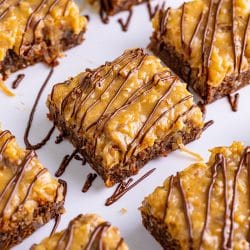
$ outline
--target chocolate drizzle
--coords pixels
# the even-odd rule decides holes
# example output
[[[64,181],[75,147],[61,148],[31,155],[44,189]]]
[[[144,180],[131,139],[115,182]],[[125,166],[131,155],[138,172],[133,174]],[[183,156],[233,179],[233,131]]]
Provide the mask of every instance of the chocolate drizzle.
[[[50,138],[55,128],[55,126],[54,126],[50,129],[48,133],[42,141],[36,144],[32,145],[29,140],[29,135],[32,124],[36,110],[38,104],[42,94],[50,79],[53,73],[53,68],[52,68],[49,73],[45,81],[42,85],[41,89],[40,89],[36,98],[30,114],[29,117],[29,118],[24,135],[24,141],[27,148],[28,149],[36,150],[41,148],[41,147],[45,145]]]
[[[209,231],[209,224],[212,223],[211,217],[211,213],[213,192],[219,192],[214,190],[217,185],[216,182],[219,178],[220,170],[222,175],[223,187],[223,197],[224,209],[223,220],[224,222],[221,229],[221,244],[220,249],[234,249],[233,242],[234,228],[236,228],[235,220],[234,216],[236,212],[237,205],[237,186],[240,182],[240,175],[242,171],[243,167],[245,167],[247,171],[247,184],[250,184],[250,147],[246,147],[240,158],[239,162],[233,176],[232,183],[229,179],[228,174],[228,169],[226,156],[222,153],[218,153],[215,155],[213,164],[211,168],[211,180],[207,188],[206,198],[205,215],[204,223],[200,235],[197,249],[203,249],[203,244],[205,244],[205,239],[206,235]],[[188,234],[189,249],[194,249],[193,243],[193,237],[192,218],[191,213],[194,208],[189,208],[189,203],[186,195],[185,190],[182,184],[181,177],[179,173],[177,173],[177,176],[171,176],[169,179],[168,190],[166,196],[166,203],[165,208],[163,211],[163,215],[162,220],[165,221],[169,207],[169,203],[171,199],[171,195],[173,191],[173,188],[177,188],[181,196],[181,200],[183,205],[183,212],[185,216]],[[250,227],[248,228],[247,241],[249,242],[250,231]],[[233,190],[232,191],[232,197],[230,200],[230,194],[229,189]],[[249,187],[247,186],[248,190],[246,191],[249,192]],[[215,220],[219,220],[218,216]]]
[[[207,109],[206,111],[206,103],[202,101],[199,101],[197,104],[197,105],[201,110],[204,117],[205,117]]]
[[[157,12],[159,8],[159,4],[158,4],[154,7],[154,11],[152,5],[151,6],[151,1],[149,0],[147,3],[147,8],[149,16],[150,21],[152,19],[153,19]]]
[[[97,177],[97,174],[89,173],[91,174],[88,174],[86,181],[84,184],[83,189],[82,187],[82,192],[85,193],[87,192],[92,185],[92,184]]]
[[[86,158],[81,155],[81,156],[78,154],[77,153],[74,157],[75,160],[83,162],[82,163],[82,165],[85,165],[87,161],[86,162]]]
[[[6,149],[11,140],[13,140],[15,137],[11,135],[9,136],[11,137],[7,137],[9,138],[5,140],[5,141],[0,148],[0,161],[2,160],[4,152]],[[10,134],[10,131],[6,131],[8,130],[1,132],[0,135],[0,139],[2,139],[5,135]]]
[[[170,10],[170,6],[166,11],[164,5],[163,8],[161,10],[162,15],[159,16],[161,17],[160,24],[160,35],[164,35],[166,33],[167,29],[167,24]]]
[[[127,32],[128,30],[129,24],[130,24],[133,13],[132,9],[131,9],[127,12],[129,12],[129,14],[125,22],[120,18],[118,19],[118,23],[121,25],[122,31]]]
[[[186,47],[185,40],[184,27],[185,29],[184,25],[185,19],[185,11],[186,3],[184,2],[182,6],[182,12],[180,25],[181,35],[181,43],[184,50],[185,50]]]
[[[50,237],[55,233],[60,223],[61,219],[61,214],[58,214],[55,219],[55,223],[50,234]]]
[[[245,54],[247,42],[248,34],[248,32],[250,24],[250,14],[249,14],[245,30],[244,34],[243,41],[242,49],[240,57],[239,71],[239,75],[242,71],[243,59]]]
[[[26,192],[22,200],[20,199],[18,204],[14,206],[12,203],[13,200],[18,191],[20,184],[24,177],[26,171],[30,164],[32,160],[36,155],[35,151],[31,150],[33,151],[28,151],[24,158],[23,157],[21,164],[17,168],[12,176],[3,189],[0,194],[0,203],[4,202],[2,210],[0,212],[0,216],[6,216],[7,211],[11,205],[11,212],[10,217],[15,214],[18,210],[23,208],[23,207],[30,197],[32,191],[35,184],[44,174],[48,172],[47,168],[43,168],[35,174],[27,187]],[[7,130],[0,132],[0,140],[2,141],[0,149],[0,161],[4,161],[4,153],[8,145],[15,137],[11,135],[10,131]],[[63,200],[65,198],[67,187],[65,182],[59,179],[59,184],[57,188],[55,202],[58,202],[59,187],[63,186]]]
[[[23,74],[18,74],[17,78],[13,81],[12,86],[13,89],[16,89],[20,84],[23,79],[24,79],[25,75]]]
[[[36,155],[34,151],[30,151],[25,157],[22,162],[20,167],[18,167],[17,171],[9,181],[0,194],[0,201],[2,201],[7,193],[11,190],[11,191],[8,195],[8,196],[7,200],[6,200],[2,210],[0,213],[0,217],[5,215],[6,211],[8,208],[13,198],[16,193],[19,186],[19,184],[22,178],[27,167],[30,163],[30,162]],[[23,202],[25,202],[27,198],[27,194]],[[32,186],[33,186],[33,182],[29,185]],[[23,203],[19,204],[22,205],[22,204]],[[29,195],[29,190],[28,193]]]
[[[209,121],[205,123],[203,129],[202,128],[203,132],[208,129],[208,128],[214,124],[214,121],[213,120],[209,120]]]
[[[153,168],[137,180],[134,183],[132,178],[129,178],[127,182],[122,182],[119,184],[118,185],[113,194],[113,195],[108,198],[105,203],[106,206],[110,206],[111,205],[121,198],[123,196],[130,190],[137,185],[146,178],[150,175],[155,171],[155,168]]]
[[[217,1],[213,0],[210,0],[208,9],[207,13],[202,11],[198,20],[193,34],[189,42],[188,48],[189,56],[191,56],[193,44],[196,37],[201,33],[203,34],[201,47],[202,61],[201,73],[205,74],[208,81],[209,66],[212,54],[215,45],[216,35],[218,28],[219,17],[224,1],[222,0]],[[230,26],[232,37],[233,62],[234,66],[234,70],[237,74],[235,80],[239,80],[239,76],[242,72],[243,59],[245,55],[247,43],[248,32],[250,24],[250,14],[249,14],[246,22],[244,34],[241,40],[237,34],[238,30],[237,23],[236,8],[236,4],[235,0],[231,0],[231,18],[231,22]],[[166,10],[162,8],[159,15],[159,22],[160,26],[158,34],[160,37],[164,35],[166,31],[167,27],[169,13],[169,9]],[[182,11],[180,25],[180,36],[181,42],[184,52],[186,51],[186,48],[184,32],[185,20],[185,2],[182,6]],[[241,47],[241,51],[239,56],[238,50]],[[242,42],[240,47],[237,42]]]
[[[189,54],[191,57],[193,43],[198,34],[199,31],[204,18],[204,12],[202,12],[200,16],[199,21],[197,24],[193,34],[191,38],[188,46]]]
[[[70,222],[69,226],[66,230],[62,235],[58,242],[57,243],[56,247],[55,248],[56,250],[65,249],[63,250],[68,250],[72,241],[73,235],[74,226],[75,222],[79,217],[77,217],[77,218]]]
[[[103,222],[101,223],[95,227],[93,231],[91,230],[89,239],[84,248],[85,250],[89,250],[93,249],[97,246],[97,249],[104,249],[103,246],[103,240],[104,234],[111,226],[112,225],[108,222]],[[82,215],[80,215],[71,221],[68,227],[62,235],[57,244],[55,248],[57,250],[63,249],[65,250],[69,250],[71,246],[73,238],[75,226],[77,221],[81,219]],[[119,249],[123,242],[122,238],[118,243],[116,249]]]
[[[236,18],[235,11],[235,0],[232,0],[232,39],[233,47],[234,63],[234,69],[235,71],[238,65],[238,59],[237,52],[236,41],[237,43],[236,36],[236,27],[235,22]]]
[[[219,0],[219,4],[218,2],[215,16],[214,26],[213,29],[211,42],[209,48],[208,56],[207,58],[206,65],[204,66],[209,67],[210,62],[213,48],[214,48],[215,37],[217,29],[219,15],[223,1],[224,0]],[[208,75],[208,70],[207,73]]]
[[[228,97],[227,95],[228,101],[229,103],[233,112],[237,112],[238,108],[239,97],[239,93],[237,93],[233,96],[229,94]]]
[[[188,240],[190,248],[191,249],[193,249],[193,236],[192,225],[191,221],[189,205],[183,188],[180,175],[178,171],[177,173],[177,177],[178,185],[181,195],[183,203],[184,208],[184,212],[187,225],[188,230],[188,234],[189,240]]]
[[[213,190],[218,174],[218,173],[221,168],[224,184],[224,204],[225,208],[224,215],[224,224],[222,232],[222,238],[221,249],[233,249],[232,242],[234,227],[234,215],[236,206],[237,184],[239,177],[241,171],[245,163],[247,165],[248,177],[249,179],[249,163],[248,158],[250,154],[250,147],[247,147],[244,151],[243,155],[242,155],[235,174],[232,185],[233,187],[232,204],[229,203],[227,172],[227,164],[225,156],[222,154],[217,154],[215,157],[215,161],[212,170],[212,175],[211,182],[208,188],[207,194],[206,213],[205,220],[201,235],[200,245],[199,249],[202,249],[202,246],[204,239],[205,234],[208,229],[209,218],[211,206],[211,199]]]
[[[69,5],[69,3],[73,0],[67,0],[63,11],[63,16],[67,15],[66,14],[67,9]]]
[[[44,5],[47,0],[41,0],[41,1],[37,6],[31,13],[26,23],[23,35],[22,36],[19,48],[19,55],[22,55],[22,48],[24,44],[24,42],[25,36],[27,32],[31,25],[31,23],[33,19],[34,15],[42,9]]]
[[[103,237],[104,232],[111,226],[111,224],[107,222],[104,222],[102,223],[96,227],[91,236],[85,249],[85,250],[89,250],[93,249],[93,247],[96,241],[98,243],[98,247],[99,249],[103,249],[102,245],[103,245],[102,239]]]
[[[88,70],[77,78],[78,83],[66,94],[59,104],[59,114],[63,117],[67,116],[74,120],[74,133],[79,134],[82,139],[82,146],[88,143],[86,135],[91,135],[91,153],[97,155],[101,136],[104,132],[108,125],[109,121],[140,99],[145,97],[158,86],[165,86],[161,89],[161,93],[157,95],[147,113],[146,118],[142,122],[133,136],[125,149],[121,150],[121,158],[124,165],[130,160],[138,154],[139,147],[144,141],[153,128],[165,117],[171,114],[176,107],[178,111],[174,120],[168,122],[168,127],[169,131],[174,128],[175,124],[181,119],[187,119],[186,116],[198,107],[189,103],[192,98],[192,95],[181,96],[172,103],[165,105],[168,96],[173,94],[174,88],[179,85],[178,78],[167,69],[163,71],[150,76],[150,78],[138,80],[138,86],[130,91],[123,101],[116,101],[122,92],[126,89],[127,85],[130,84],[129,80],[137,75],[141,68],[145,65],[148,55],[141,49],[127,51],[111,63],[108,62],[94,71]],[[106,99],[100,112],[88,122],[89,115],[94,112],[94,108],[101,103],[104,98]],[[50,97],[51,103],[55,97],[55,88],[54,86]],[[64,84],[70,85],[70,80]],[[119,85],[116,84],[119,79]]]
[[[65,133],[61,133],[56,137],[55,144],[60,144],[63,140],[65,135],[63,134]]]
[[[64,156],[64,157],[58,169],[55,174],[56,177],[58,177],[62,176],[65,171],[67,167],[71,161],[75,156],[78,152],[78,150],[74,150],[71,155],[68,155]]]
[[[228,239],[226,243],[226,247],[231,248],[233,248],[232,243],[233,239],[234,227],[234,215],[236,207],[237,186],[237,182],[239,178],[240,173],[244,165],[244,164],[248,164],[247,168],[248,174],[249,176],[250,172],[249,158],[250,154],[250,147],[247,147],[244,152],[240,160],[235,176],[233,183],[233,193],[232,204],[232,208],[230,214],[228,215],[230,223],[230,229]]]
[[[109,22],[108,11],[108,10],[113,8],[113,4],[111,0],[99,0],[100,4],[100,16],[103,23],[106,24]]]
[[[167,196],[166,204],[163,216],[163,220],[164,222],[167,215],[167,210],[168,212],[169,204],[170,200],[173,187],[174,176],[172,176],[174,175],[170,176],[169,182],[169,186]]]

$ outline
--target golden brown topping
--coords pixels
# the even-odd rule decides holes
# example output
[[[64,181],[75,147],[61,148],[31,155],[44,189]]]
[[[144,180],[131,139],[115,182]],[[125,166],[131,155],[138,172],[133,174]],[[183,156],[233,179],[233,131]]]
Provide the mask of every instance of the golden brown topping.
[[[71,0],[21,0],[19,1],[15,0],[0,1],[0,61],[2,61],[9,49],[13,49],[16,54],[24,56],[29,53],[30,48],[37,50],[42,49],[39,47],[35,48],[35,42],[44,39],[44,32],[46,28],[46,34],[50,40],[51,44],[55,44],[62,36],[62,27],[69,27],[72,32],[76,34],[80,33],[86,25],[86,18],[79,15],[79,11],[77,5]]]
[[[0,131],[0,217],[1,227],[4,228],[10,219],[16,221],[23,220],[25,214],[27,222],[32,218],[34,210],[39,206],[49,203],[63,201],[64,198],[63,193],[63,187],[58,181],[51,177],[47,170],[39,162],[34,151],[22,150],[16,143],[15,137],[8,131]]]
[[[171,73],[169,69],[162,66],[160,62],[156,57],[147,55],[140,49],[126,51],[121,57],[94,70],[88,70],[65,83],[56,85],[48,99],[48,105],[50,108],[54,107],[66,123],[68,127],[72,128],[78,136],[93,142],[95,156],[102,159],[102,163],[104,167],[110,168],[118,164],[126,165],[131,156],[134,156],[143,150],[154,145],[156,141],[164,140],[166,136],[181,130],[186,130],[185,124],[188,122],[201,129],[203,126],[202,114],[199,108],[194,105],[192,95],[187,91],[186,86],[175,76]]]
[[[250,38],[249,34],[250,16],[249,0],[194,0],[184,4],[183,6],[177,9],[160,10],[153,21],[153,25],[159,36],[163,38],[164,42],[173,46],[178,53],[184,56],[185,60],[190,64],[193,69],[197,69],[200,75],[205,74],[209,85],[216,87],[221,83],[226,76],[233,74],[236,76],[241,72],[249,70],[250,48]]]
[[[93,213],[88,215],[80,215],[70,222],[68,228],[65,230],[55,234],[50,237],[45,239],[39,244],[33,246],[31,250],[55,250],[60,249],[71,250],[84,249],[89,250],[96,249],[123,250],[129,250],[123,239],[121,238],[119,230],[115,227],[111,226],[110,223],[106,222],[101,218]]]
[[[194,164],[180,173],[167,179],[162,187],[157,187],[152,194],[145,199],[141,208],[142,212],[154,217],[166,225],[171,237],[176,240],[182,249],[235,249],[239,250],[248,249],[250,245],[249,240],[250,224],[248,223],[250,214],[250,191],[249,187],[250,165],[250,147],[244,148],[243,143],[235,142],[229,147],[220,147],[212,149],[210,159],[207,164],[200,163]]]

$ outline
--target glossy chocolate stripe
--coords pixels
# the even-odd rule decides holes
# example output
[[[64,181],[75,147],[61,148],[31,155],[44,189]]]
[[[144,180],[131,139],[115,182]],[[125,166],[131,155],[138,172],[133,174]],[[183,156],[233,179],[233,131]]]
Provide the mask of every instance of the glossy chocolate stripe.
[[[33,36],[30,48],[31,49],[35,42],[35,35],[38,27],[41,22],[42,21],[46,19],[46,18],[49,14],[59,1],[60,0],[54,0],[50,5],[47,11],[43,17],[39,18],[39,19],[34,26],[33,31]]]
[[[193,249],[193,234],[191,218],[190,213],[188,201],[183,188],[181,179],[180,174],[181,173],[177,172],[177,176],[176,176],[178,183],[179,188],[182,199],[184,210],[185,219],[187,224],[188,233],[189,241],[188,239],[189,248],[192,249]]]
[[[249,190],[248,191],[249,207],[250,205],[250,147],[247,147],[246,156],[245,160],[246,160],[245,164],[246,164],[248,176],[247,175],[248,186]],[[249,225],[247,237],[247,240],[250,244],[250,225]]]
[[[236,44],[236,24],[235,19],[236,21],[236,16],[235,12],[236,6],[235,0],[231,0],[232,10],[232,40],[233,48],[234,64],[234,71],[235,69],[235,72],[238,67],[238,60]]]
[[[249,14],[246,26],[244,33],[243,42],[241,54],[240,58],[239,69],[239,73],[243,72],[242,71],[243,59],[245,54],[247,43],[248,34],[248,30],[250,25],[250,14]]]
[[[91,236],[88,242],[86,248],[85,246],[85,250],[89,250],[93,249],[93,246],[95,242],[98,242],[98,245],[100,250],[103,249],[102,244],[103,235],[106,229],[107,229],[111,226],[110,223],[106,222],[104,222],[102,223],[96,227]]]
[[[121,238],[116,247],[115,250],[119,250],[120,248],[121,247],[122,247],[123,242],[124,244],[124,240],[125,239]]]
[[[205,28],[202,41],[202,45],[201,49],[202,53],[203,69],[201,70],[204,70],[206,66],[205,63],[205,47],[207,38],[207,34],[209,29],[209,25],[212,14],[212,9],[214,1],[215,0],[210,0],[208,14],[206,20]]]
[[[92,124],[95,124],[95,137],[97,137],[102,131],[102,129],[97,129],[101,127],[100,125],[104,118],[108,110],[118,96],[125,85],[126,85],[130,78],[134,76],[134,74],[138,72],[142,66],[145,61],[146,57],[146,55],[145,55],[141,58],[140,57],[139,62],[136,67],[132,68],[124,80],[110,100],[104,110],[99,117],[95,122],[88,126],[88,128],[91,128]],[[119,71],[118,74],[119,76]],[[87,128],[86,131],[88,130]]]
[[[19,55],[23,54],[20,52],[22,52],[21,50],[24,43],[24,40],[26,33],[28,30],[30,26],[32,19],[36,13],[40,11],[44,5],[47,0],[41,0],[41,1],[37,6],[31,13],[26,23],[25,27],[21,40],[19,48]]]
[[[139,142],[137,145],[137,146],[141,145],[146,136],[151,129],[155,126],[157,122],[159,122],[161,118],[162,118],[168,113],[172,110],[178,105],[192,98],[192,96],[190,95],[183,98],[178,102],[162,113],[152,124],[144,133]],[[191,108],[186,111],[182,114],[181,113],[171,125],[170,128],[171,130],[172,128],[180,118],[184,116],[193,109],[194,106],[191,107]],[[131,155],[134,155],[135,151],[136,151],[137,147],[135,147],[132,152]]]
[[[114,111],[107,115],[105,122],[103,124],[100,129],[102,133],[108,121],[114,117],[116,115],[122,110],[123,110],[133,103],[137,101],[142,95],[147,95],[147,92],[148,94],[157,83],[158,85],[158,81],[154,81],[155,77],[162,77],[161,75],[165,73],[170,73],[168,72],[160,72],[162,73],[155,74],[153,78],[147,83],[146,84],[144,83],[132,93],[124,103],[118,108],[114,110]],[[169,75],[168,76],[169,78]]]
[[[237,168],[235,176],[233,182],[233,192],[232,203],[232,207],[231,212],[229,216],[230,226],[229,236],[227,242],[226,247],[231,248],[229,249],[233,248],[233,242],[234,224],[235,226],[234,219],[234,214],[236,209],[236,205],[237,187],[237,183],[242,169],[246,161],[246,157],[249,153],[250,155],[250,147],[247,147],[244,151]]]
[[[115,94],[110,100],[104,110],[100,115],[97,120],[89,125],[86,129],[87,132],[97,121],[97,125],[98,125],[98,121],[100,121],[106,113],[108,109],[120,92],[121,90],[133,74],[135,70],[136,71],[139,70],[139,69],[145,58],[145,56],[143,56],[138,65],[137,66],[137,67],[131,69],[128,74],[127,76],[118,89]],[[130,59],[118,72],[111,81],[107,86],[103,92],[95,102],[87,108],[81,120],[80,125],[82,128],[84,120],[88,111],[89,111],[90,107],[92,108],[95,105],[101,101],[102,97],[109,89],[112,86],[116,79],[117,75],[118,75],[120,74],[121,70],[128,66],[131,62]],[[138,55],[137,55],[131,60],[135,60],[138,59]]]
[[[7,144],[9,143],[9,137],[8,137],[5,141],[4,139],[4,142],[2,142],[2,146],[0,148],[0,162],[3,158],[3,151],[4,153],[6,146],[7,148]],[[11,134],[10,131],[6,130],[5,131],[1,131],[0,134],[0,140],[5,136],[9,134],[11,138]],[[8,141],[6,144],[6,141],[7,140]]]
[[[133,150],[134,146],[135,146],[138,144],[138,140],[141,138],[144,128],[146,128],[146,127],[154,115],[156,111],[160,105],[171,92],[176,82],[177,78],[175,78],[171,84],[169,86],[165,92],[159,99],[156,103],[152,110],[151,111],[145,122],[144,122],[142,126],[136,134],[134,138],[131,143],[129,143],[128,147],[127,145],[127,149],[124,155],[124,158],[123,163],[127,162],[127,157],[128,159],[130,150]]]
[[[200,240],[199,249],[202,249],[202,246],[204,238],[205,233],[206,233],[209,221],[209,218],[211,206],[211,201],[213,188],[215,184],[216,179],[218,174],[218,168],[221,167],[223,172],[223,177],[227,176],[226,175],[225,171],[226,163],[224,155],[220,154],[217,154],[215,157],[215,161],[213,166],[212,169],[212,175],[211,182],[208,188],[207,193],[207,194],[206,213],[203,228],[201,232],[201,236]],[[224,190],[226,190],[226,183],[224,177]],[[224,231],[222,234],[223,238],[224,239]],[[222,245],[224,246],[224,240],[223,241]]]
[[[174,177],[172,174],[169,179],[169,183],[167,196],[166,199],[166,203],[164,211],[163,217],[162,219],[164,223],[165,221],[165,219],[167,215],[168,207],[169,209],[169,204],[172,192],[173,186]]]
[[[73,0],[67,0],[63,11],[63,16],[67,15],[66,14],[67,9],[69,5],[69,3]]]
[[[191,38],[188,46],[189,52],[190,56],[192,51],[192,46],[194,41],[197,36],[199,31],[204,18],[204,12],[203,12],[200,14],[199,21],[196,26],[193,34]]]
[[[170,6],[165,12],[163,7],[162,11],[163,13],[161,18],[160,25],[160,34],[162,35],[166,32],[167,28],[167,24],[170,10]]]
[[[124,63],[125,65],[121,67],[120,71],[121,70],[128,65],[131,61],[132,60],[138,57],[138,54],[137,54],[132,53],[127,56],[128,55],[124,55],[119,58],[120,60],[117,62],[113,62],[115,63],[111,64],[109,69],[105,75],[96,80],[94,80],[94,83],[92,88],[90,91],[83,99],[80,103],[78,107],[79,108],[74,107],[75,112],[73,112],[73,117],[76,119],[78,115],[78,114],[81,110],[81,108],[86,102],[91,95],[94,94],[95,89],[99,84],[103,82],[111,75],[113,70],[114,70],[114,67],[120,64]],[[104,93],[108,90],[113,81],[111,81],[104,90]],[[81,128],[81,124],[79,127],[79,131]],[[115,75],[113,79],[114,81],[115,79]],[[95,101],[98,102],[98,99]],[[81,99],[81,96],[80,97]]]
[[[80,214],[78,217],[71,221],[68,227],[63,233],[59,240],[58,240],[57,244],[55,248],[55,250],[59,250],[63,249],[65,250],[69,248],[70,246],[71,240],[72,240],[74,225],[75,221],[79,218],[80,218]]]
[[[185,38],[184,29],[185,19],[185,15],[186,3],[184,2],[182,6],[182,11],[180,24],[181,38],[181,45],[184,50],[185,50]]]
[[[14,186],[5,204],[1,213],[1,215],[5,216],[4,215],[12,199],[16,192],[20,182],[23,176],[24,172],[26,168],[29,164],[30,162],[36,155],[34,151],[30,151],[25,157],[23,161],[21,166],[20,167],[21,170],[18,172],[17,173],[14,179],[10,180],[12,181],[7,184],[11,183],[10,184],[10,185],[14,184]],[[1,199],[3,197],[0,197],[0,201]]]
[[[49,170],[45,169],[47,168],[44,168],[42,169],[36,174],[34,178],[30,184],[25,196],[23,200],[20,204],[19,206],[24,205],[27,200],[29,197],[31,193],[33,187],[38,179]]]
[[[10,7],[7,7],[0,15],[0,20],[4,18],[6,16],[10,9]]]
[[[32,149],[34,150],[39,149],[47,143],[47,142],[50,138],[53,132],[54,132],[55,126],[52,127],[44,138],[39,143],[32,145],[29,140],[29,136],[31,127],[33,122],[35,111],[36,113],[36,109],[42,94],[44,90],[47,85],[53,74],[54,70],[52,67],[47,77],[41,87],[38,93],[32,108],[30,113],[28,122],[25,130],[24,137],[24,141],[27,148],[28,149]]]
[[[210,62],[213,48],[214,48],[215,37],[217,30],[218,20],[221,8],[223,1],[224,0],[219,0],[219,3],[217,5],[216,11],[214,24],[212,33],[212,37],[209,48],[208,56],[206,64],[207,67],[209,67]]]
[[[127,182],[122,182],[118,184],[117,188],[116,188],[114,193],[106,200],[105,204],[106,206],[110,206],[111,205],[117,201],[122,197],[130,190],[136,186],[140,183],[150,175],[157,169],[155,168],[154,168],[150,170],[145,174],[134,182],[132,178],[129,178]]]

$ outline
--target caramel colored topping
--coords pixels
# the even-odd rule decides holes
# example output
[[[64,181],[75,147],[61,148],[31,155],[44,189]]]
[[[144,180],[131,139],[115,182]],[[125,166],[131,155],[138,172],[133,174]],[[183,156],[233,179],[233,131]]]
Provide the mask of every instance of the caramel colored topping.
[[[80,215],[70,222],[68,228],[65,230],[54,234],[50,237],[45,239],[39,244],[33,246],[32,250],[60,250],[58,249],[71,250],[84,249],[88,250],[95,249],[123,250],[129,249],[121,237],[118,229],[112,226],[107,222],[98,216],[93,214],[88,215]]]
[[[71,0],[19,0],[21,1],[13,0],[0,1],[0,62],[4,59],[6,52],[11,48],[16,54],[25,56],[33,45],[32,49],[37,50],[34,46],[36,41],[43,40],[44,29],[46,28],[49,31],[46,33],[49,37],[51,43],[55,45],[62,36],[62,27],[68,27],[73,33],[78,34],[86,27],[87,19],[79,15],[79,11],[77,5]]]
[[[249,70],[250,48],[250,38],[249,34],[250,16],[249,0],[194,0],[184,4],[181,8],[175,9],[160,10],[153,21],[153,25],[158,37],[161,37],[165,43],[172,45],[178,53],[184,56],[185,60],[189,63],[192,68],[198,70],[198,76],[205,75],[204,80],[211,86],[216,87],[220,85],[226,76],[233,74],[236,78],[242,72]]]
[[[164,140],[166,136],[181,130],[188,129],[185,123],[189,123],[196,127],[201,129],[203,125],[202,113],[198,107],[194,105],[192,95],[187,91],[186,86],[177,77],[173,75],[169,69],[162,66],[160,62],[156,57],[147,55],[140,49],[126,51],[121,57],[94,70],[88,70],[65,83],[55,85],[51,94],[48,99],[48,107],[55,108],[65,122],[67,126],[73,129],[76,135],[93,143],[95,156],[102,159],[102,163],[104,167],[111,168],[118,164],[126,165],[130,158],[136,155],[143,150],[154,145],[156,141]]]
[[[25,214],[26,223],[29,223],[32,218],[34,210],[40,205],[44,205],[48,202],[58,202],[63,201],[64,197],[63,192],[63,185],[59,184],[57,180],[53,179],[45,168],[39,162],[34,151],[22,150],[16,143],[15,137],[8,131],[0,131],[0,207],[1,227],[4,228],[10,219],[18,221],[20,220],[24,220],[23,215]]]
[[[178,143],[178,145],[181,151],[188,154],[193,157],[198,161],[202,161],[200,162],[204,161],[203,157],[197,153],[194,152],[186,148],[182,143]]]
[[[250,245],[249,239],[250,231],[249,221],[250,213],[250,191],[249,187],[250,183],[250,147],[244,148],[243,143],[235,142],[229,147],[220,147],[212,149],[210,159],[207,164],[201,163],[194,164],[176,176],[172,176],[166,180],[163,186],[156,188],[154,192],[145,199],[141,208],[143,212],[149,214],[159,220],[166,225],[172,238],[177,241],[181,249],[227,249],[244,250],[249,249]]]
[[[6,95],[12,97],[16,95],[10,91],[6,86],[4,82],[1,80],[0,81],[0,91],[1,91]]]

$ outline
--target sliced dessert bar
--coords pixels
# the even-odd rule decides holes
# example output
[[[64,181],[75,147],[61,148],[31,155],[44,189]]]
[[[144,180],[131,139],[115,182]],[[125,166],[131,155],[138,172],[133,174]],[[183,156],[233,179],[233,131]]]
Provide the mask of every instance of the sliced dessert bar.
[[[217,0],[194,0],[183,4],[180,8],[176,9],[169,8],[160,10],[153,20],[154,32],[151,40],[150,49],[157,55],[201,96],[206,103],[210,103],[217,99],[227,95],[250,83],[250,71],[249,67],[250,51],[250,9],[247,1]]]
[[[63,209],[66,184],[51,177],[47,169],[43,167],[37,158],[35,152],[21,149],[17,144],[14,136],[8,131],[0,131],[0,249],[7,249],[19,243],[33,232],[53,218],[63,213]]]
[[[235,142],[229,147],[220,147],[212,149],[210,159],[207,164],[201,163],[194,164],[185,170],[167,179],[162,187],[157,187],[153,193],[144,199],[141,210],[144,225],[162,246],[165,249],[239,249],[244,250],[249,249],[249,238],[250,226],[249,222],[250,210],[250,147],[244,147],[240,142]]]
[[[82,42],[84,33],[86,29],[87,21],[85,17],[80,16],[78,8],[73,0],[22,0],[18,1],[14,0],[6,0],[0,2],[0,38],[1,42],[0,47],[0,73],[4,79],[11,73],[39,61],[42,61],[50,65],[54,65],[58,57],[62,56],[62,51],[72,47]]]
[[[65,82],[55,85],[47,102],[50,112],[50,116],[54,121],[55,125],[69,138],[72,143],[104,180],[107,186],[111,186],[134,174],[150,160],[158,156],[166,156],[169,152],[178,148],[178,143],[185,144],[196,139],[200,136],[204,124],[202,114],[199,108],[194,104],[192,95],[187,91],[186,86],[167,68],[162,66],[160,62],[156,57],[145,54],[142,49],[127,50],[123,55],[112,62],[108,62],[104,65],[94,70],[88,70]]]
[[[73,249],[82,249],[91,250],[96,249],[119,250],[129,250],[123,239],[120,235],[118,228],[114,227],[108,222],[107,222],[100,217],[94,214],[88,214],[86,215],[80,215],[78,216],[70,222],[66,230],[56,233],[49,237],[45,239],[40,243],[32,246],[30,250],[42,250]]]

